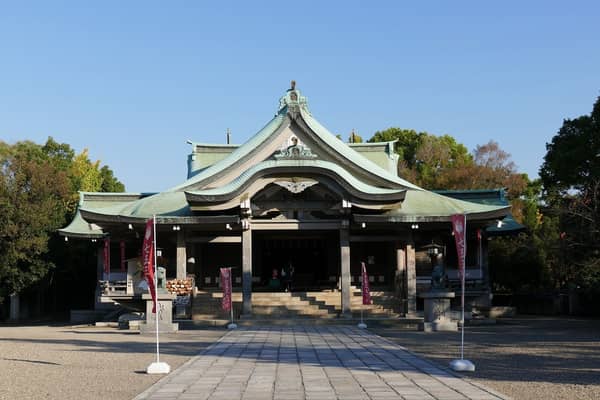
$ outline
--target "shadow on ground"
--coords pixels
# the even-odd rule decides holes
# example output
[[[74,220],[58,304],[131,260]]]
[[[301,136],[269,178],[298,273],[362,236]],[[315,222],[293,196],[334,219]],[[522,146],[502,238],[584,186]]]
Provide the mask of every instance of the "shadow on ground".
[[[600,321],[588,319],[548,318],[515,318],[490,326],[468,326],[465,332],[465,357],[475,363],[476,371],[468,376],[492,381],[541,382],[588,385],[600,385]],[[431,333],[401,331],[393,328],[372,329],[374,332],[423,356],[442,365],[447,365],[453,359],[460,357],[460,334],[443,332]]]

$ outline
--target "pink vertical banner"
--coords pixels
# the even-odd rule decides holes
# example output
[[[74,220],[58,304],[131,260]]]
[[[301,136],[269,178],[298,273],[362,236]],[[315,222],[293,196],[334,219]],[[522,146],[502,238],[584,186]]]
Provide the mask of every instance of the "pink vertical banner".
[[[373,302],[372,301],[370,293],[369,280],[366,267],[364,262],[361,263],[362,271],[362,304],[365,305],[369,305]]]
[[[451,216],[452,222],[452,227],[454,235],[455,240],[458,259],[459,275],[460,273],[461,280],[464,279],[465,269],[465,265],[466,243],[465,239],[466,235],[466,214],[457,214]]]
[[[104,239],[103,259],[104,265],[104,273],[108,275],[109,273],[110,275],[110,240],[111,239],[108,238]]]
[[[232,310],[232,285],[231,268],[220,268],[220,280],[223,292],[222,305],[222,309],[228,312]]]
[[[125,243],[124,241],[120,241],[120,264],[121,270],[122,272],[126,271],[125,251]]]

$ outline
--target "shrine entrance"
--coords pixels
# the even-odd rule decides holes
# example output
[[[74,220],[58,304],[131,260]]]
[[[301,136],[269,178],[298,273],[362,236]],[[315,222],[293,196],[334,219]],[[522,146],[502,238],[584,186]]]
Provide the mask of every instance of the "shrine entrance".
[[[253,290],[264,291],[310,291],[332,289],[337,286],[340,270],[339,231],[261,231],[253,233],[253,277],[254,281]]]

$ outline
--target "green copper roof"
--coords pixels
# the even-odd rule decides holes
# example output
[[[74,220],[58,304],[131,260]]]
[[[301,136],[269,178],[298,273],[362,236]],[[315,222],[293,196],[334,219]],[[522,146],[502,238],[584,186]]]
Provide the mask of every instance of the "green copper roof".
[[[101,238],[105,235],[102,229],[96,225],[88,222],[84,220],[78,210],[70,224],[66,227],[58,230],[59,234],[63,236],[67,236],[81,238]]]
[[[435,192],[442,195],[475,203],[496,206],[509,206],[509,203],[505,196],[505,191],[502,187],[498,189],[464,190],[440,190]],[[526,229],[526,227],[514,220],[512,213],[508,213],[502,221],[501,228],[495,225],[486,228],[486,232],[490,235],[500,235],[514,233],[522,231]]]
[[[306,99],[298,90],[289,90],[280,100],[278,112],[266,125],[241,146],[229,145],[226,150],[231,153],[198,171],[194,176],[164,192],[156,194],[105,194],[91,193],[83,194],[77,215],[71,224],[60,232],[64,234],[81,235],[102,234],[92,226],[86,226],[87,222],[137,222],[155,215],[162,217],[163,221],[183,220],[193,223],[200,221],[190,208],[189,198],[196,202],[208,202],[220,196],[225,197],[239,194],[258,177],[268,173],[274,176],[282,173],[286,176],[314,174],[315,178],[322,175],[337,182],[352,196],[374,202],[388,209],[383,215],[373,216],[391,222],[418,221],[448,221],[452,214],[467,213],[468,217],[482,220],[504,217],[510,210],[505,204],[487,205],[464,201],[427,191],[397,176],[394,169],[383,167],[370,160],[337,138],[315,119],[309,111]],[[301,132],[312,148],[305,146],[288,146],[302,151],[301,158],[293,159],[294,154],[275,153],[267,155],[279,142],[286,129],[295,132]],[[389,157],[394,159],[393,142],[385,144],[390,152]],[[382,144],[364,144],[360,146],[363,150]],[[240,174],[233,178],[227,175],[238,170]]]
[[[172,188],[166,191],[181,191],[191,187],[215,175],[232,166],[241,160],[249,156],[254,150],[280,127],[286,116],[279,114],[270,121],[257,133],[242,145],[237,148],[228,156],[205,169],[183,183]]]
[[[78,205],[78,209],[72,221],[67,227],[58,230],[59,234],[65,236],[88,238],[100,238],[106,234],[100,227],[95,224],[87,222],[82,216],[81,212],[85,209],[92,209],[96,212],[104,213],[113,216],[115,212],[121,209],[126,205],[152,194],[128,193],[100,193],[80,192],[80,197]]]
[[[399,156],[394,150],[394,143],[398,140],[393,140],[395,141],[368,143],[349,143],[347,145],[360,154],[382,168],[395,175],[397,174],[397,169]]]
[[[331,133],[307,112],[301,111],[302,116],[310,128],[330,147],[353,164],[356,165],[370,173],[378,176],[393,184],[416,190],[423,190],[423,189],[399,177],[369,160],[351,148],[341,141]]]
[[[335,164],[327,161],[319,160],[267,160],[254,165],[228,184],[217,188],[188,192],[197,196],[206,196],[207,198],[221,196],[238,191],[245,184],[255,176],[263,171],[271,170],[284,169],[291,171],[300,171],[304,169],[311,172],[317,172],[321,170],[332,172],[334,176],[345,181],[358,192],[357,196],[364,195],[391,195],[403,193],[405,189],[390,189],[375,187],[365,183],[357,179],[346,170]]]

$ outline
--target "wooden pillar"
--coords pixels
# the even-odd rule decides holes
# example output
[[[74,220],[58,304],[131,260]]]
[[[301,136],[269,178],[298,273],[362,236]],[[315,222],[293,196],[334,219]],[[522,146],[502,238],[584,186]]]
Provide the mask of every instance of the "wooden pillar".
[[[340,236],[340,247],[341,255],[340,259],[341,263],[341,274],[340,278],[341,282],[341,295],[342,317],[351,317],[351,291],[350,285],[351,281],[350,268],[350,247],[348,225],[343,223],[339,232]]]
[[[252,230],[248,228],[248,229],[242,231],[242,315],[251,316],[252,312]]]
[[[200,272],[200,256],[199,250],[200,244],[196,243],[191,243],[186,246],[186,255],[193,260],[192,262],[187,264],[192,264],[188,269],[188,273],[192,273],[194,275],[196,286],[200,288],[203,284],[202,278]]]
[[[481,267],[482,271],[482,280],[485,285],[489,287],[491,286],[491,283],[489,271],[489,258],[488,239],[486,233],[482,232],[481,244],[480,245],[481,251],[480,258],[482,263]]]
[[[407,311],[407,316],[416,316],[416,262],[414,242],[411,240],[406,246],[406,277]]]
[[[179,230],[177,233],[177,238],[176,261],[176,279],[185,279],[187,275],[187,258],[185,240],[185,235],[184,231]]]
[[[396,241],[395,245],[396,265],[394,280],[394,287],[396,298],[400,305],[400,309],[402,313],[406,314],[406,288],[405,284],[406,268],[406,252],[401,243]]]
[[[104,261],[103,250],[100,246],[96,246],[96,262],[97,276],[98,280],[105,280],[104,271]]]

